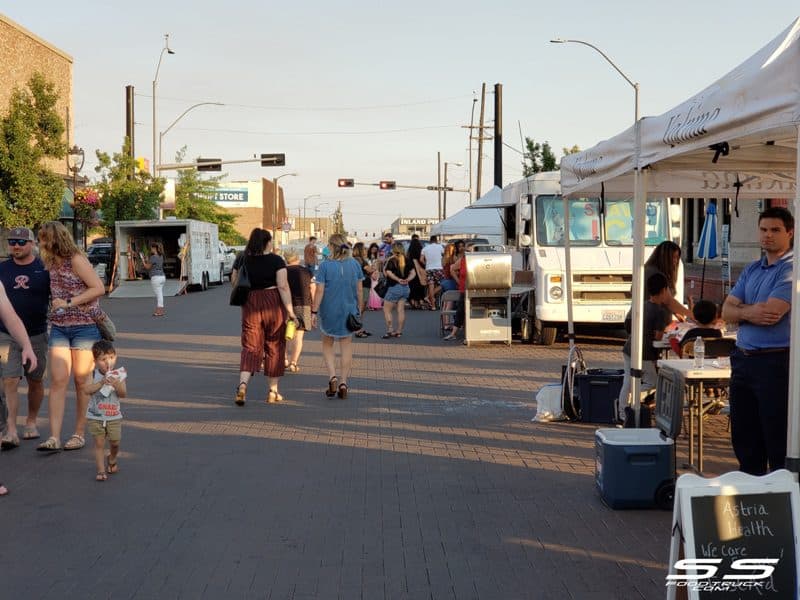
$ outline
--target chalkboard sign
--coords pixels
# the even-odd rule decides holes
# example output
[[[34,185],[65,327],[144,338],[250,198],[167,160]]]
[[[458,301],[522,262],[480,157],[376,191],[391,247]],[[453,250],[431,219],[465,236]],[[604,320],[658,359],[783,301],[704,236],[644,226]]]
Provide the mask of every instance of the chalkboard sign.
[[[690,474],[679,477],[676,490],[670,569],[667,579],[668,597],[674,598],[676,591],[684,587],[689,597],[704,600],[722,598],[733,600],[799,598],[797,541],[800,489],[788,471],[779,471],[763,477],[755,477],[740,473],[730,473],[716,479],[705,479]]]

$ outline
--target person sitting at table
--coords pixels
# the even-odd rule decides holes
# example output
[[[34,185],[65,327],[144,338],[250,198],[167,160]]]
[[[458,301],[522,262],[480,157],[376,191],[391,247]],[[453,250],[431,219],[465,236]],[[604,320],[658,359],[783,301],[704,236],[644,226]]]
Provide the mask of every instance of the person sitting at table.
[[[673,348],[678,356],[682,358],[681,348],[687,343],[699,337],[708,338],[722,338],[722,333],[721,326],[724,322],[720,321],[717,317],[717,305],[708,300],[699,300],[692,308],[693,319],[696,326],[687,330],[679,339],[675,338],[675,342],[677,342],[678,349]]]
[[[653,347],[654,340],[660,340],[663,336],[665,328],[671,323],[672,315],[668,308],[673,299],[668,280],[664,274],[657,272],[649,277],[646,282],[646,288],[648,299],[644,306],[643,318],[642,363],[641,391],[650,390],[655,388],[657,380],[656,362],[659,357],[659,350]],[[625,320],[625,327],[629,334],[628,338],[623,348],[623,360],[624,368],[623,381],[617,404],[617,414],[620,422],[626,422],[626,409],[629,408],[631,391],[631,349],[632,343],[630,334],[631,326],[631,315],[630,310]]]

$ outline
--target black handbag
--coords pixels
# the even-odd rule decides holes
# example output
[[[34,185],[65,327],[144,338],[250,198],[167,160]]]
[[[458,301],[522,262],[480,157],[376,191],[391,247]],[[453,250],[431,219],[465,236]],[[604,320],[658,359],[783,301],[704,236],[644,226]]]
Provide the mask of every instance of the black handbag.
[[[243,306],[246,302],[251,288],[251,284],[249,278],[246,267],[246,260],[243,256],[242,264],[237,273],[237,278],[236,283],[231,292],[230,301],[230,306]]]
[[[349,331],[354,332],[361,330],[363,326],[360,315],[356,314],[351,314],[347,316],[346,326]]]
[[[385,276],[381,275],[374,288],[375,293],[381,298],[384,298],[388,290],[388,285]]]

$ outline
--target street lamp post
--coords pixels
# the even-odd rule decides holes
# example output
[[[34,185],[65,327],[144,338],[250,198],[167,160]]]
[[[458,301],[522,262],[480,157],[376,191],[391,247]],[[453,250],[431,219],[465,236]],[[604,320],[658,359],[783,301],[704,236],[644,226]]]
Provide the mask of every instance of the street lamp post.
[[[313,198],[322,196],[319,194],[313,194],[308,196],[303,199],[303,234],[304,240],[307,236],[306,235],[306,204],[307,200]]]
[[[318,217],[320,207],[325,206],[326,206],[330,203],[327,202],[323,202],[319,204],[318,204],[314,207],[316,224],[317,228],[317,232],[319,232],[320,228],[320,224],[319,215]]]
[[[175,119],[166,129],[159,133],[158,144],[158,160],[156,166],[157,171],[159,170],[162,163],[162,145],[163,137],[189,112],[198,107],[207,105],[226,106],[222,103],[218,102],[202,102],[193,105],[188,108]]]
[[[458,166],[459,167],[463,166],[463,162],[450,162],[444,161],[444,183],[442,206],[442,219],[446,219],[447,205],[447,189],[448,185],[447,181],[448,177],[447,178],[448,165]]]
[[[287,176],[297,176],[297,173],[287,173],[278,176],[273,179],[274,191],[272,219],[273,246],[277,245],[277,214],[279,203],[279,193],[278,180]]]
[[[72,188],[73,198],[73,220],[72,224],[73,236],[74,241],[77,243],[77,222],[78,220],[76,196],[77,186],[77,176],[84,166],[85,158],[85,154],[84,150],[76,145],[73,145],[69,150],[67,156],[67,161],[68,167],[72,174],[73,178],[73,184]]]
[[[640,85],[628,76],[597,46],[581,40],[556,38],[550,43],[577,43],[591,48],[601,55],[623,78],[634,90],[634,107],[635,115],[634,126],[636,161],[634,172],[633,255],[632,304],[631,343],[631,393],[635,414],[635,422],[638,427],[640,414],[640,397],[642,366],[642,354],[640,350],[643,342],[643,326],[642,315],[644,288],[643,284],[644,270],[644,247],[646,199],[641,182],[641,174],[638,163],[641,141],[639,95]],[[572,302],[568,301],[568,318],[571,330],[569,332],[570,346],[574,345],[574,328],[572,316]],[[571,272],[569,245],[569,235],[566,235],[566,265],[568,272]],[[571,298],[570,281],[566,278],[568,283],[564,292],[567,297]],[[568,213],[565,209],[565,231],[569,232]],[[566,196],[564,201],[566,206]]]
[[[171,55],[176,53],[169,47],[169,34],[165,34],[165,43],[160,54],[155,75],[152,84],[152,143],[153,147],[152,157],[153,163],[152,170],[154,178],[157,174],[157,157],[156,153],[157,147],[157,122],[156,99],[157,84],[161,63],[165,52]]]

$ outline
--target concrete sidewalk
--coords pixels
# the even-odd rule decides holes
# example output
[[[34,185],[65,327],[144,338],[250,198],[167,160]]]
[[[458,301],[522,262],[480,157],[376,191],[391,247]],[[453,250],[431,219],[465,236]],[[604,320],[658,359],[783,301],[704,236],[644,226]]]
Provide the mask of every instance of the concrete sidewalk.
[[[266,405],[264,377],[251,384],[245,408],[232,405],[238,367],[239,310],[227,306],[227,286],[167,300],[167,318],[151,319],[152,299],[109,299],[103,303],[118,324],[120,362],[130,373],[119,474],[96,484],[91,449],[44,457],[35,452],[33,441],[0,456],[0,477],[12,490],[0,503],[0,520],[5,542],[0,556],[3,596],[37,598],[329,598],[634,599],[664,598],[671,513],[656,510],[612,511],[602,504],[594,487],[594,425],[575,423],[533,424],[536,389],[557,379],[567,346],[492,345],[467,347],[438,339],[438,313],[410,311],[402,339],[382,340],[382,315],[369,312],[365,322],[373,337],[356,341],[356,359],[349,400],[327,400],[318,333],[309,335],[299,372],[282,378],[283,405]],[[723,417],[711,417],[706,446],[708,471],[719,472],[734,468]],[[583,339],[580,343],[590,367],[618,367],[623,340]],[[64,433],[74,424],[74,401],[69,397]],[[679,440],[679,454],[685,455],[686,439]],[[48,430],[46,419],[39,419],[43,436]]]

